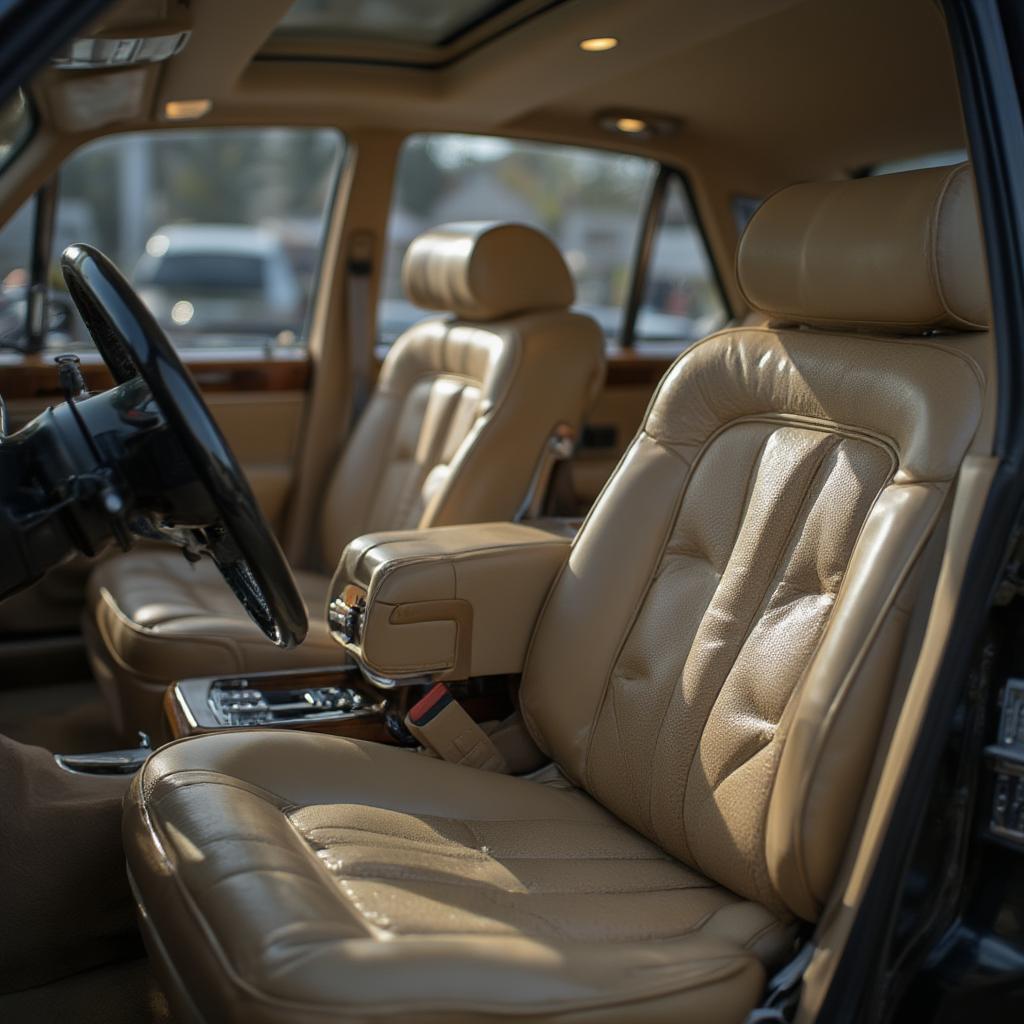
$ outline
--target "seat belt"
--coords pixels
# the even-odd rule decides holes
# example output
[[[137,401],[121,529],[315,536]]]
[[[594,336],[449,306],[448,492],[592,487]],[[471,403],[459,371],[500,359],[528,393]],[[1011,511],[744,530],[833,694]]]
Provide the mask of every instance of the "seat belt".
[[[410,709],[405,718],[405,724],[409,731],[420,743],[445,761],[489,771],[507,772],[508,766],[504,757],[484,731],[458,703],[444,683],[436,683],[427,694]]]
[[[536,465],[525,495],[512,521],[516,522],[537,518],[541,513],[550,485],[552,474],[560,465],[570,459],[575,451],[576,439],[575,430],[568,424],[563,422],[556,425],[546,442]]]
[[[789,1024],[793,1019],[798,1003],[804,975],[812,960],[817,947],[813,940],[807,940],[792,960],[779,970],[768,982],[765,997],[760,1005],[751,1011],[745,1020],[745,1024]]]
[[[346,274],[346,310],[348,345],[348,364],[351,377],[351,408],[350,423],[354,427],[366,405],[370,392],[370,361],[373,349],[373,339],[371,335],[370,290],[373,266],[374,235],[368,231],[356,231],[350,240]]]

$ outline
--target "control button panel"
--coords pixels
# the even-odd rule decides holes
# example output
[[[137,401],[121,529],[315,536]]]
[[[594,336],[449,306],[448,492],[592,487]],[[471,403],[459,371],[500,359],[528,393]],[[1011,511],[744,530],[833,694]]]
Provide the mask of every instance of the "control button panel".
[[[218,723],[225,726],[248,726],[289,723],[314,719],[350,717],[378,712],[380,706],[357,689],[335,686],[264,690],[251,685],[244,679],[216,680],[210,688],[210,707]]]
[[[1024,770],[1018,771],[997,771],[995,785],[991,823],[990,827],[994,833],[1024,842]]]
[[[1024,847],[1024,679],[1008,679],[1003,694],[997,742],[985,751],[993,761],[995,774],[989,830],[994,835]]]

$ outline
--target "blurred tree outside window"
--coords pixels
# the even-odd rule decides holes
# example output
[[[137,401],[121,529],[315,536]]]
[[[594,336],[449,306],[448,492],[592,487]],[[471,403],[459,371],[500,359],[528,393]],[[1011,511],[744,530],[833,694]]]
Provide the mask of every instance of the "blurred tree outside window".
[[[417,134],[406,140],[399,158],[389,224],[378,320],[378,342],[388,346],[410,325],[429,313],[410,304],[401,288],[401,263],[407,246],[418,234],[440,223],[465,220],[502,220],[528,224],[547,233],[562,251],[577,283],[575,308],[596,318],[611,345],[620,342],[625,308],[631,288],[639,238],[659,165],[643,157],[563,145],[454,134]],[[669,196],[650,267],[658,277],[647,282],[635,332],[637,338],[666,338],[681,349],[704,324],[724,320],[724,305],[682,184]]]
[[[83,241],[95,245],[111,257],[138,291],[178,349],[301,349],[330,207],[343,150],[342,135],[330,129],[258,128],[210,128],[126,134],[103,138],[78,149],[61,168],[49,280],[52,307],[66,306],[67,317],[52,317],[47,347],[91,347],[88,335],[68,300],[59,270],[59,255],[69,243]],[[31,200],[0,231],[0,273],[8,306],[28,277],[35,206]]]

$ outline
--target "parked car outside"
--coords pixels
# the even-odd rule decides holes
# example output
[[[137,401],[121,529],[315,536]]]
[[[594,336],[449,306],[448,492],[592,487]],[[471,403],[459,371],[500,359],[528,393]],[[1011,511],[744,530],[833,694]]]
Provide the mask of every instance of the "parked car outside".
[[[275,233],[252,226],[218,224],[170,225],[159,228],[149,239],[131,277],[141,296],[162,327],[173,336],[188,336],[191,344],[218,347],[226,343],[234,345],[251,335],[252,343],[287,342],[300,330],[301,291],[283,245]]]

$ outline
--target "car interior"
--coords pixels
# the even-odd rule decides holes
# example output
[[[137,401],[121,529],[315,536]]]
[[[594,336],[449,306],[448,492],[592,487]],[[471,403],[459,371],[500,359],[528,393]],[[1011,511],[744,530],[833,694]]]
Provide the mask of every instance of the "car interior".
[[[792,994],[797,1020],[817,1020],[870,889],[957,619],[957,602],[999,463],[996,437],[1006,412],[975,169],[945,16],[933,0],[362,0],[115,0],[80,26],[0,113],[0,538],[0,870],[0,1019],[124,1022],[503,1021],[790,1021],[770,1001]],[[1024,809],[1003,837],[1024,842]]]

